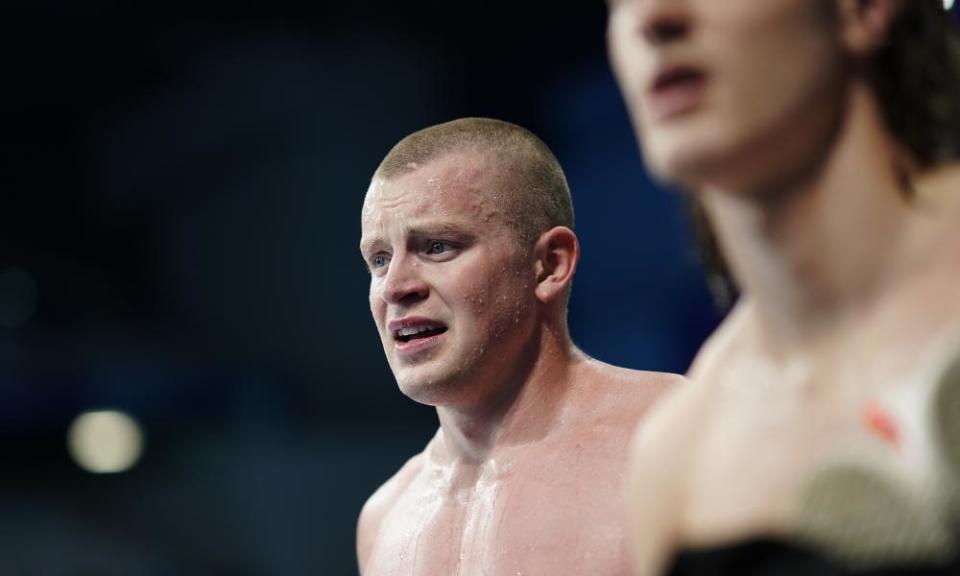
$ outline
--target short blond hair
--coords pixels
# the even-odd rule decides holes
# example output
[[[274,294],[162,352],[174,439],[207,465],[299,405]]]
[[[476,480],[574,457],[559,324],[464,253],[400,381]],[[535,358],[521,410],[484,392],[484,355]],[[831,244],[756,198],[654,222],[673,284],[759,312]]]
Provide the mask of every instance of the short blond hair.
[[[498,169],[502,169],[501,179],[507,208],[507,220],[517,229],[521,240],[527,242],[534,240],[543,232],[555,226],[565,226],[572,229],[574,225],[574,215],[569,187],[563,171],[556,157],[543,141],[530,131],[509,122],[487,118],[462,118],[421,129],[405,137],[393,147],[382,161],[374,174],[374,178],[386,180],[413,172],[419,167],[449,154],[474,151],[490,155]]]

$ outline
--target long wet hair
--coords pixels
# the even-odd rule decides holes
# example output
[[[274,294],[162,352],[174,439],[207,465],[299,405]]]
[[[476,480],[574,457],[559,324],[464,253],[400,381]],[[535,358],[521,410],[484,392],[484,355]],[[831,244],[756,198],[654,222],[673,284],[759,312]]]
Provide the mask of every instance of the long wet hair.
[[[925,168],[960,157],[960,33],[952,14],[945,9],[942,0],[902,0],[898,15],[890,29],[887,41],[873,58],[868,69],[868,79],[879,101],[885,123],[916,167]],[[710,289],[719,305],[727,308],[736,298],[738,290],[703,208],[693,197],[688,197],[688,211],[702,263],[707,272]],[[909,196],[912,192],[908,177],[903,184],[904,193]]]

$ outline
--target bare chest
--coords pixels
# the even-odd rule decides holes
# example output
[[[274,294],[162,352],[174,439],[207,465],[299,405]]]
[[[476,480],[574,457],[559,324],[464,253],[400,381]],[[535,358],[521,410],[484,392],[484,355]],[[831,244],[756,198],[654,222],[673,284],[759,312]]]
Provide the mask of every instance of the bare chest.
[[[495,479],[482,479],[473,486],[460,492],[437,491],[437,484],[425,477],[414,482],[384,519],[365,574],[369,576],[396,575],[450,576],[455,575],[511,576],[549,574],[627,574],[622,518],[619,506],[620,475],[600,479],[589,473],[580,476],[582,469],[577,463],[566,466],[531,467],[506,473]]]
[[[781,533],[788,530],[798,511],[804,508],[811,480],[837,462],[869,463],[896,475],[918,490],[928,490],[940,472],[929,417],[930,393],[935,385],[926,352],[932,347],[931,338],[906,343],[871,341],[866,333],[856,344],[838,348],[814,358],[808,365],[770,365],[750,355],[731,355],[724,364],[708,369],[700,376],[710,388],[699,407],[705,422],[689,472],[684,524],[692,540],[708,542],[727,537],[732,538],[758,532]]]
[[[849,410],[817,405],[803,395],[764,393],[745,395],[735,392],[717,392],[713,413],[707,418],[688,476],[685,523],[694,540],[700,536],[757,531],[777,533],[784,524],[804,479],[831,448],[855,435],[856,416]],[[730,385],[723,378],[712,380],[718,386]],[[748,385],[741,381],[735,385]]]

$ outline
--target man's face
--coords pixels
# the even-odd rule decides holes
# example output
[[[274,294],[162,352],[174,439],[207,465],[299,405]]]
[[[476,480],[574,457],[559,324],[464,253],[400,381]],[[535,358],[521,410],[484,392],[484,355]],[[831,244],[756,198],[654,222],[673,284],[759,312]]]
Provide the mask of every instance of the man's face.
[[[808,160],[805,156],[823,147],[839,108],[840,71],[843,62],[834,0],[610,0],[608,46],[614,71],[628,107],[649,168],[662,179],[692,185],[716,179],[744,188],[757,187]]]
[[[533,265],[529,251],[524,249],[503,215],[503,202],[497,202],[498,188],[492,163],[484,154],[459,151],[429,162],[410,173],[387,180],[375,179],[368,190],[362,213],[361,252],[371,273],[369,297],[371,311],[389,363],[402,392],[417,401],[434,405],[475,401],[488,394],[497,392],[512,368],[518,364],[532,337],[535,306]]]

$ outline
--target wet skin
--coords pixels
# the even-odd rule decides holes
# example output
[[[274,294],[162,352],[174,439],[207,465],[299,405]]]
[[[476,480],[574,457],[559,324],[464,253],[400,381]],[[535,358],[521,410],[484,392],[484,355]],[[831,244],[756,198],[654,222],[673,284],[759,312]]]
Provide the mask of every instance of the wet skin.
[[[367,502],[361,521],[360,561],[364,575],[529,574],[628,574],[624,510],[621,498],[630,431],[659,393],[674,380],[661,374],[633,372],[582,359],[573,362],[567,396],[558,403],[551,426],[517,444],[496,448],[478,463],[450,459],[444,433],[441,429],[422,454],[415,457]]]
[[[532,248],[522,243],[506,218],[511,205],[500,195],[495,163],[484,153],[463,151],[436,159],[402,176],[372,182],[363,210],[361,251],[371,271],[370,306],[389,363],[401,390],[412,399],[437,407],[441,427],[422,453],[413,458],[366,502],[358,526],[358,559],[364,576],[411,575],[626,574],[628,570],[621,496],[630,432],[659,394],[681,379],[677,376],[616,368],[590,359],[573,347],[566,330],[564,293],[573,277],[579,252],[573,232],[561,227],[544,233]],[[404,329],[427,330],[409,339]]]

